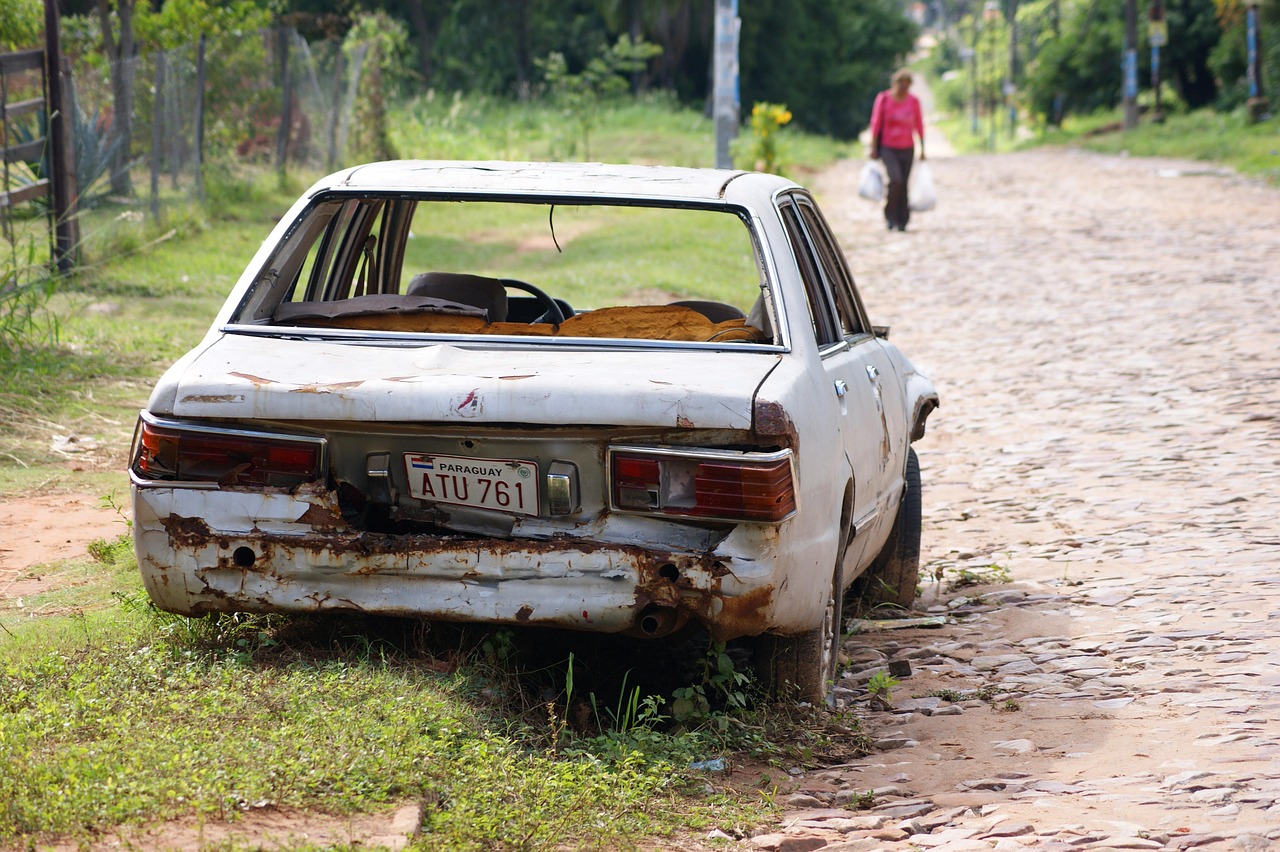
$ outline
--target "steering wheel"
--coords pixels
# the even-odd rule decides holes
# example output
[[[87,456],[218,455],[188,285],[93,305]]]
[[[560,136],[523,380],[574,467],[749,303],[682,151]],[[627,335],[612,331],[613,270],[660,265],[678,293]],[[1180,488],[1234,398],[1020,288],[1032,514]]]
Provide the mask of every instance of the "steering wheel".
[[[522,291],[532,295],[545,310],[540,316],[532,320],[530,324],[549,322],[559,325],[565,321],[566,317],[560,305],[540,288],[519,279],[499,279],[503,286]]]

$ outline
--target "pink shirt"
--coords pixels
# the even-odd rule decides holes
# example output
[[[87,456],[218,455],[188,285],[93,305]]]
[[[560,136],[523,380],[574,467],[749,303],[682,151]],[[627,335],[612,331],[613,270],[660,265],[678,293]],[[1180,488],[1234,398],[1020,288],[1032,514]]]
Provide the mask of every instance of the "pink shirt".
[[[873,108],[870,130],[873,139],[879,139],[878,144],[882,147],[899,148],[914,148],[913,131],[918,134],[923,143],[924,130],[920,103],[916,97],[908,93],[905,99],[900,101],[893,97],[891,91],[884,91],[877,95]]]

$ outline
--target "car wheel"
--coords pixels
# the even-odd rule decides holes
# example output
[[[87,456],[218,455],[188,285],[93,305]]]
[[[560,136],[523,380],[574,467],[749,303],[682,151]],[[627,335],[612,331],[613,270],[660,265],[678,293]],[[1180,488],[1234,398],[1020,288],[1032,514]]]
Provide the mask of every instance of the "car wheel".
[[[755,649],[757,674],[772,697],[787,697],[791,695],[814,704],[826,701],[836,670],[842,621],[842,568],[837,564],[833,578],[833,586],[821,625],[806,633],[796,636],[763,635],[757,638]]]
[[[862,597],[864,604],[893,604],[907,609],[914,602],[919,575],[919,562],[922,520],[921,483],[918,459],[914,450],[909,447],[906,469],[906,486],[890,536],[868,570]]]

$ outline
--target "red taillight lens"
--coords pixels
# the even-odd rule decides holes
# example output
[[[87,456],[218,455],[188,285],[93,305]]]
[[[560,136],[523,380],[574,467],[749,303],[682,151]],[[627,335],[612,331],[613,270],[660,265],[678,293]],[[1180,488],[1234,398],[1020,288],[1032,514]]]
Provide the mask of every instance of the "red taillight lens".
[[[659,464],[655,459],[615,456],[614,461],[613,482],[615,502],[619,508],[630,509],[650,509],[658,507],[661,482],[661,473]]]
[[[741,518],[745,520],[779,521],[795,511],[796,506],[789,459],[782,459],[769,464],[734,464],[706,462],[699,464],[695,481],[696,505],[698,512],[723,517]]]
[[[790,453],[757,454],[709,451],[701,458],[697,452],[672,452],[648,454],[642,452],[616,451],[612,455],[612,486],[614,507],[618,509],[688,517],[773,523],[786,519],[797,509]]]
[[[133,470],[145,479],[194,482],[215,482],[221,485],[290,487],[317,479],[320,474],[321,443],[257,434],[222,433],[158,425],[144,420],[141,424]]]

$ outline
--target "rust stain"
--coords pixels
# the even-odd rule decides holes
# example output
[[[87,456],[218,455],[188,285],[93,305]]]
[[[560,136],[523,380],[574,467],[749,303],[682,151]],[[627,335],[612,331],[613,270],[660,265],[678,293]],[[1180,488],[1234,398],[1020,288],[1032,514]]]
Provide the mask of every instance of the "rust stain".
[[[537,377],[535,374],[528,374],[524,375],[515,375],[503,376],[497,377],[501,380],[518,380]]]
[[[782,405],[775,401],[757,400],[753,410],[753,430],[759,439],[766,437],[779,439],[782,446],[794,449],[798,448],[798,436],[795,425],[790,416]]]
[[[229,375],[249,380],[249,381],[258,386],[277,383],[274,380],[260,377],[250,374],[232,371]]]
[[[775,593],[773,586],[760,587],[734,597],[721,593],[722,579],[733,572],[728,560],[710,553],[670,552],[629,545],[563,537],[532,540],[492,539],[461,535],[363,533],[349,526],[334,509],[312,503],[297,521],[313,529],[300,535],[254,531],[247,536],[215,533],[202,518],[171,516],[161,521],[174,547],[198,550],[212,546],[222,551],[215,556],[217,569],[271,573],[278,560],[288,563],[308,554],[323,563],[348,554],[347,573],[374,577],[406,555],[423,562],[479,553],[496,562],[511,554],[536,562],[541,557],[572,565],[575,555],[608,552],[626,561],[637,573],[634,588],[634,612],[638,614],[652,604],[673,609],[678,626],[693,618],[703,623],[717,642],[764,632]],[[266,599],[246,599],[207,587],[208,600],[192,602],[197,611],[273,610]],[[533,605],[523,604],[514,614],[514,621],[581,628],[598,620],[582,609],[581,620],[551,617],[535,618]],[[252,568],[237,567],[232,549],[243,544],[252,548],[257,557]],[[334,608],[336,602],[314,591],[307,605],[317,610]],[[395,614],[427,616],[431,613],[393,607]],[[357,602],[343,600],[342,608],[361,610]],[[601,579],[602,588],[612,581]]]
[[[173,544],[180,547],[201,547],[214,537],[213,532],[203,520],[199,518],[181,517],[171,513],[167,518],[160,520]]]
[[[296,523],[307,525],[320,532],[346,529],[349,527],[340,514],[325,506],[312,503],[308,505],[307,510],[297,519]]]
[[[186,395],[182,398],[182,402],[187,403],[210,403],[233,402],[239,402],[244,400],[244,396],[239,394],[226,394],[220,395],[210,394],[204,395],[200,394]]]
[[[677,415],[676,420],[677,427],[686,428],[695,428],[694,422],[688,418],[682,415]]]
[[[289,393],[300,393],[323,394],[331,393],[336,391],[358,387],[364,383],[363,379],[356,381],[331,383],[315,383],[301,386],[290,390]]]

